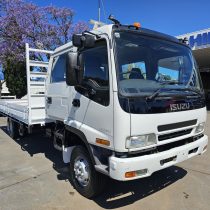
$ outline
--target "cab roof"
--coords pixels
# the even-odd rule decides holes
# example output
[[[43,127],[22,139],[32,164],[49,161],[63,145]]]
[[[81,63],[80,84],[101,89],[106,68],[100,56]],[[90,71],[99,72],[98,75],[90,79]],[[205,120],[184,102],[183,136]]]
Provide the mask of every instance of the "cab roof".
[[[173,42],[184,45],[190,47],[178,39],[177,38],[163,33],[148,29],[140,27],[138,28],[132,25],[126,25],[108,24],[110,25],[105,25],[93,30],[90,31],[97,34],[107,33],[109,37],[110,35],[111,37],[112,30],[115,31],[123,31],[134,32],[147,36],[149,36]],[[55,49],[54,54],[56,54],[68,48],[72,47],[72,42],[69,42]]]
[[[152,30],[145,28],[140,27],[138,28],[132,25],[113,25],[113,30],[125,31],[132,32],[130,31],[134,32],[147,36],[149,36],[173,42],[187,46],[189,46],[182,42],[178,39],[177,38],[167,34]]]

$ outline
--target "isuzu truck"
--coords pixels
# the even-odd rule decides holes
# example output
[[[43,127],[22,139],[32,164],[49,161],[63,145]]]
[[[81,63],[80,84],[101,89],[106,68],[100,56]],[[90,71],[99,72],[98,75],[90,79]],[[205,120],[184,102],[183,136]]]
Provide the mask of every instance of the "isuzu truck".
[[[204,133],[204,129],[207,115],[204,92],[198,68],[190,48],[183,40],[179,40],[171,36],[143,28],[137,23],[130,25],[123,25],[111,16],[112,24],[103,26],[90,31],[85,31],[81,34],[74,34],[71,41],[53,51],[35,50],[26,45],[27,79],[28,93],[26,99],[6,100],[0,100],[0,113],[8,117],[8,131],[12,138],[16,138],[37,129],[45,127],[47,135],[52,137],[55,148],[62,151],[64,163],[69,163],[70,171],[70,180],[74,187],[79,193],[88,198],[98,195],[102,191],[107,176],[120,181],[127,181],[151,176],[155,172],[201,154],[207,150],[208,138]],[[33,61],[30,52],[50,54],[50,62]],[[30,70],[35,66],[42,67],[48,70],[39,72]]]

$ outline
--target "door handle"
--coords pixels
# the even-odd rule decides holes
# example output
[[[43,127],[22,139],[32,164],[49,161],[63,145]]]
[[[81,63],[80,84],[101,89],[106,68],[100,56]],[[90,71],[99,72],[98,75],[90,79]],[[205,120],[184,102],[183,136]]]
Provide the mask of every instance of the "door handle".
[[[73,99],[72,104],[74,107],[80,107],[80,100],[78,99]]]
[[[52,104],[52,97],[47,97],[47,101],[46,99],[47,103],[48,104]]]

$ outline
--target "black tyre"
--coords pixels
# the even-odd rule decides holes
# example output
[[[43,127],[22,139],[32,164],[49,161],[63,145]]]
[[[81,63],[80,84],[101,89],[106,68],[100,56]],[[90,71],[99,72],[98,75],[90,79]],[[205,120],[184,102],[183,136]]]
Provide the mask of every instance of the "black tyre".
[[[96,171],[94,167],[87,151],[84,147],[80,146],[76,146],[73,150],[72,152],[70,164],[70,180],[74,188],[82,195],[87,198],[92,198],[100,194],[104,188],[105,187],[106,179],[105,175],[101,174]]]
[[[16,139],[18,136],[18,123],[14,121],[10,118],[8,118],[7,123],[7,130],[11,138]]]
[[[24,124],[19,124],[18,127],[18,133],[20,137],[22,137],[26,136],[27,132],[26,128]]]

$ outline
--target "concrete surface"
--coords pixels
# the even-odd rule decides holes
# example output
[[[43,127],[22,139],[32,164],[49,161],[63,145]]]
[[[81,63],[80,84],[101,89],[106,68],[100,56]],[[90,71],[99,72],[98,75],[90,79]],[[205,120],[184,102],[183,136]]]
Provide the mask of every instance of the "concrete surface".
[[[153,210],[210,210],[210,151],[208,150],[204,155],[195,157],[181,164],[177,165],[156,173],[151,177],[130,182],[121,182],[109,180],[107,188],[103,195],[93,200],[89,200],[83,197],[76,192],[68,181],[68,167],[62,163],[62,154],[54,149],[50,140],[38,134],[14,141],[6,133],[5,126],[6,122],[6,118],[0,118],[0,210],[13,210],[50,209],[54,210],[61,209],[72,210],[70,209],[87,210],[106,209]],[[206,128],[206,132],[210,137],[210,113],[208,113],[208,122]]]

